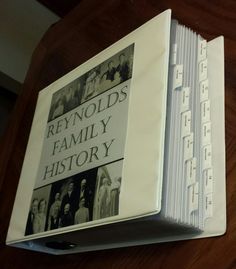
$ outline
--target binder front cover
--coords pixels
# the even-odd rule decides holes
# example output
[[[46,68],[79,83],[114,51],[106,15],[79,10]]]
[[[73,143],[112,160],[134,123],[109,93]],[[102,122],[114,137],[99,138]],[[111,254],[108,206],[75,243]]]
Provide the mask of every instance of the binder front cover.
[[[40,92],[17,193],[8,234],[7,243],[13,243],[33,239],[130,219],[157,213],[161,208],[161,197],[163,166],[167,84],[169,52],[170,11],[166,11],[142,26],[110,47],[49,86]]]

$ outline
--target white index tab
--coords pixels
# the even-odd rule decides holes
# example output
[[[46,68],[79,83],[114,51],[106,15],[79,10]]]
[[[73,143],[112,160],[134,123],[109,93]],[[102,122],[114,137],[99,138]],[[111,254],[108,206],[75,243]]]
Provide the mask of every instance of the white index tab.
[[[211,143],[211,122],[207,122],[203,124],[202,125],[202,146],[204,146]]]
[[[191,111],[186,111],[181,114],[181,133],[182,137],[186,136],[190,134],[191,124]]]
[[[197,161],[196,157],[195,157],[191,159],[186,162],[186,178],[187,186],[189,186],[195,183],[196,181],[196,171]]]
[[[182,86],[183,78],[183,65],[176,65],[174,66],[173,75],[173,89],[175,89]]]
[[[190,93],[190,88],[188,87],[183,87],[181,91],[181,105],[180,109],[182,113],[183,112],[189,109],[189,105]]]
[[[200,102],[202,102],[208,100],[209,96],[209,83],[207,78],[206,80],[205,80],[201,82],[200,83]]]
[[[203,171],[204,188],[205,195],[206,194],[213,193],[213,173],[212,169],[207,169]]]
[[[210,145],[206,145],[208,146],[203,147],[202,152],[202,169],[204,170],[208,168],[211,168],[212,166],[212,146]]]
[[[213,216],[213,195],[214,194],[210,193],[206,195],[204,201],[204,213],[205,219],[209,218]]]
[[[192,133],[188,136],[184,137],[184,161],[191,159],[193,156],[193,133]]]
[[[199,185],[197,181],[195,184],[190,186],[188,189],[189,205],[189,214],[190,214],[194,211],[198,209],[199,199]]]
[[[198,42],[198,60],[199,62],[205,59],[206,59],[207,55],[207,41],[204,39],[200,40]]]
[[[210,100],[208,100],[201,103],[201,122],[204,123],[210,121]]]
[[[199,82],[200,82],[207,79],[207,65],[208,67],[207,59],[204,60],[199,63]]]

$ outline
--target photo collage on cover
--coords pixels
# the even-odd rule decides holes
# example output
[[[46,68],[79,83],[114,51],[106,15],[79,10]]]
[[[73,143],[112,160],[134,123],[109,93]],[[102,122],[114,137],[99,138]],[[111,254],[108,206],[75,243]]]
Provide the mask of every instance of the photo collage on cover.
[[[110,89],[131,78],[132,74],[134,46],[134,43],[102,63],[83,75],[73,81],[55,93],[53,94],[51,106],[48,121],[51,121],[75,108],[94,97]]]
[[[36,189],[33,192],[26,225],[25,235],[29,235],[78,224],[113,216],[119,214],[119,199],[120,193],[123,158],[110,163],[81,172]],[[48,120],[49,122],[74,109],[91,99],[116,86],[132,77],[134,44],[131,45],[122,50],[84,74],[53,94],[51,104]]]
[[[33,234],[83,223],[108,217],[114,216],[119,214],[119,203],[121,183],[121,175],[123,160],[120,160],[115,162],[91,169],[73,176],[55,182],[35,190],[34,190],[26,226],[25,235]]]

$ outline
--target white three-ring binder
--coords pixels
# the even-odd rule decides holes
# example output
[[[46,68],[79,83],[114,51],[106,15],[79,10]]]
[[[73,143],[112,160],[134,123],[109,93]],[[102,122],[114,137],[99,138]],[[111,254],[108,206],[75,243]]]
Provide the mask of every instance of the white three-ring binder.
[[[39,96],[18,188],[7,237],[7,244],[18,247],[55,254],[63,254],[118,247],[215,236],[224,234],[226,227],[225,171],[224,89],[224,51],[223,36],[208,42],[200,36],[176,21],[171,21],[171,11],[167,10],[41,91]]]

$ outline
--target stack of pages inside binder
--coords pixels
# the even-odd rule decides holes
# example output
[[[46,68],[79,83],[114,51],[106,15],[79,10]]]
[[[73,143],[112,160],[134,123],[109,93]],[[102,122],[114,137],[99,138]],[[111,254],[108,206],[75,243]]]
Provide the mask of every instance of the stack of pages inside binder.
[[[170,56],[170,72],[168,90],[168,106],[167,119],[165,161],[164,176],[163,209],[162,213],[164,217],[169,217],[178,222],[191,225],[203,230],[205,219],[212,217],[213,195],[213,181],[211,131],[210,99],[208,89],[207,42],[200,36],[184,26],[175,21],[172,21],[171,33]]]

